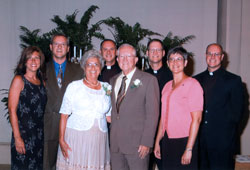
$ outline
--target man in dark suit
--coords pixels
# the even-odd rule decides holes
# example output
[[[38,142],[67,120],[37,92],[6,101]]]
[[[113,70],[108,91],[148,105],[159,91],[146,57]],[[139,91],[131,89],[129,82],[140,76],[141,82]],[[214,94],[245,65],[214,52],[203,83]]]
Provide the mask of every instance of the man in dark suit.
[[[234,170],[234,153],[236,136],[237,126],[241,118],[243,101],[243,95],[241,78],[240,77],[225,70],[220,66],[224,56],[222,47],[218,44],[214,43],[209,45],[206,50],[206,54],[207,70],[195,76],[202,86],[204,91],[204,106],[203,117],[202,122],[200,128],[200,166],[201,170]]]
[[[44,170],[51,170],[56,168],[57,153],[58,149],[59,131],[59,124],[60,116],[59,111],[64,93],[68,84],[74,80],[81,79],[83,76],[83,72],[79,65],[74,64],[66,61],[66,56],[69,50],[69,42],[66,36],[61,34],[53,35],[50,47],[52,54],[52,61],[48,62],[46,66],[46,77],[47,75],[46,84],[47,96],[48,98],[44,118],[44,166]]]
[[[147,73],[141,71],[136,68],[136,64],[138,60],[136,56],[136,51],[134,47],[128,44],[124,44],[118,49],[117,56],[118,56],[117,60],[122,72],[112,78],[110,82],[113,88],[111,99],[112,107],[111,119],[112,117],[110,137],[111,160],[112,170],[148,170],[149,152],[151,147],[153,146],[159,112],[159,89],[157,79],[153,76]]]
[[[121,70],[117,62],[116,61],[116,49],[117,51],[116,45],[114,41],[110,39],[106,39],[102,41],[100,47],[100,51],[102,56],[105,61],[105,66],[104,66],[98,79],[101,81],[109,83],[110,79],[115,75],[121,72]]]
[[[146,53],[148,57],[150,68],[146,70],[145,71],[155,76],[157,76],[156,77],[158,81],[160,91],[160,95],[161,97],[161,92],[165,84],[169,81],[173,79],[172,73],[171,72],[166,64],[162,60],[165,55],[165,50],[164,50],[162,41],[158,39],[153,39],[149,41],[147,45],[147,51]],[[160,160],[155,157],[153,151],[150,155],[149,168],[149,170],[151,170],[154,168],[154,164],[156,163],[159,170],[162,170],[161,160]],[[160,120],[161,112],[160,112],[159,116],[159,120]]]

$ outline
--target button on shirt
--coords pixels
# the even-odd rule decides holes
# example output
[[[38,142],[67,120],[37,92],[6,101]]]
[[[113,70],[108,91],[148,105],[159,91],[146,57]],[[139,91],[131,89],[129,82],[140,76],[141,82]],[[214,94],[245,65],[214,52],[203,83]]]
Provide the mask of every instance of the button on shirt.
[[[182,82],[179,86],[174,89],[172,87],[173,80],[169,81],[164,87],[162,91],[162,107],[163,133],[167,132],[169,138],[181,138],[189,136],[190,125],[192,120],[191,112],[198,111],[203,111],[203,92],[202,88],[197,80],[193,78],[189,77]]]

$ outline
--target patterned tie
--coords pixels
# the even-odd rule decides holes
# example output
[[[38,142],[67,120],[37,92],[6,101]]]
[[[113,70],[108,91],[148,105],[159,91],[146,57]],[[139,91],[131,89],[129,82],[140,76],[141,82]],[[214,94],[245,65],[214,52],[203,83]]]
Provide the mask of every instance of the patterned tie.
[[[62,70],[62,66],[60,64],[59,66],[59,71],[57,77],[57,83],[59,88],[63,87],[62,86],[62,72],[63,74]]]
[[[122,79],[122,82],[118,93],[116,105],[117,111],[118,114],[119,112],[119,108],[122,101],[125,95],[126,84],[125,80],[126,82],[127,78],[125,75]]]

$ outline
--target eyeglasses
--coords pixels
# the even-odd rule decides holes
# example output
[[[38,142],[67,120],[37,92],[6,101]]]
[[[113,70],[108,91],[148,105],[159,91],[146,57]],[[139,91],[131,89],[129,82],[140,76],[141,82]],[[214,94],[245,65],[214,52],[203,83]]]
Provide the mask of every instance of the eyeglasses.
[[[157,52],[158,53],[162,52],[162,49],[149,49],[149,52],[152,53]]]
[[[179,58],[168,58],[168,62],[173,63],[174,61],[179,62],[183,61],[185,59],[181,57],[177,57]]]
[[[99,67],[101,65],[97,63],[86,63],[86,67],[90,67],[94,66],[95,67]]]
[[[115,48],[102,48],[102,49],[104,52],[111,51],[115,51]]]
[[[223,55],[220,53],[213,53],[207,52],[206,55],[212,57],[210,56],[214,56],[217,57]]]
[[[54,41],[53,46],[60,47],[58,46],[66,47],[67,45],[67,43],[59,43],[55,42]]]

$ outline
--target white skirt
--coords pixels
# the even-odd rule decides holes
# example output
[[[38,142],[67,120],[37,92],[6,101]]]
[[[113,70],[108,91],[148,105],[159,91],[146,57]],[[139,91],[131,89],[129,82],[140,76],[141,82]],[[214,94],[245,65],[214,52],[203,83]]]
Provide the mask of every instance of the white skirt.
[[[110,170],[110,155],[108,137],[108,132],[102,132],[99,128],[97,120],[96,119],[93,126],[90,130],[84,131],[80,131],[70,128],[66,128],[65,135],[65,141],[73,151],[68,151],[69,158],[66,160],[63,156],[60,146],[59,147],[58,152],[56,169],[59,170]]]

